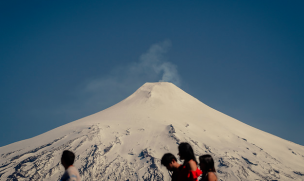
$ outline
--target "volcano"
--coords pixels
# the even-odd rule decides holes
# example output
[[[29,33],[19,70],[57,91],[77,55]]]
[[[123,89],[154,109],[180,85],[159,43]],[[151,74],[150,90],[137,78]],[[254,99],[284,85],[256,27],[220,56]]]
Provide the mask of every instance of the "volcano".
[[[59,180],[64,171],[60,163],[60,158],[63,150],[72,150],[76,156],[74,166],[78,168],[83,180],[126,180],[130,181],[141,180],[170,180],[169,174],[165,167],[161,166],[160,161],[163,154],[170,152],[177,155],[179,142],[187,142],[191,144],[196,155],[210,154],[214,157],[218,180],[304,180],[304,147],[257,129],[241,122],[206,105],[171,83],[164,82],[146,83],[130,96],[113,106],[89,116],[64,125],[32,138],[7,145],[0,148],[0,180]]]

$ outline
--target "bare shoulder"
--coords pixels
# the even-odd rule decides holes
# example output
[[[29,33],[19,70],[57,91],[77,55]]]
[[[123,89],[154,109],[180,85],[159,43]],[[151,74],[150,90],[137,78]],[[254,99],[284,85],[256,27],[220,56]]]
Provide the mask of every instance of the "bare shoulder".
[[[217,181],[217,177],[215,173],[213,172],[208,172],[208,181]]]
[[[197,163],[193,160],[191,160],[188,162],[190,170],[195,171],[197,170]]]

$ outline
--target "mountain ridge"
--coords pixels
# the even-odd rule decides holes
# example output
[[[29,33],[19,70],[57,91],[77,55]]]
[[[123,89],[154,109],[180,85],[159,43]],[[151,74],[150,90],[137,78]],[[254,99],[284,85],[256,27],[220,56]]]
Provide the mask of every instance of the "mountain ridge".
[[[25,180],[33,177],[46,180],[58,178],[63,171],[60,163],[60,154],[65,149],[69,149],[75,152],[77,156],[75,164],[83,176],[83,180],[119,180],[123,179],[136,180],[168,180],[169,176],[165,168],[160,166],[160,157],[167,152],[177,153],[177,147],[180,142],[185,141],[190,143],[193,147],[197,156],[207,153],[212,155],[215,159],[219,177],[223,180],[249,180],[260,179],[264,180],[287,179],[304,179],[304,173],[300,172],[304,169],[304,147],[252,127],[235,119],[208,106],[171,83],[163,82],[156,83],[146,83],[131,95],[120,102],[104,110],[64,125],[32,138],[11,144],[0,148],[1,161],[0,172],[0,179],[4,178]]]

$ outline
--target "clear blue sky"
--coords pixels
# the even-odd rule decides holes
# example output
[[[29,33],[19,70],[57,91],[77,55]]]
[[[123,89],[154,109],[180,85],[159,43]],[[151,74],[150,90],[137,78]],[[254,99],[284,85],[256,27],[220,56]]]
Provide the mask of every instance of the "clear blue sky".
[[[32,1],[0,1],[0,8],[0,120],[1,146],[32,137],[67,123],[102,110],[124,99],[146,82],[156,82],[162,79],[165,72],[169,77],[165,78],[176,83],[185,91],[206,104],[249,125],[304,146],[304,35],[304,1],[156,1],[55,1]]]

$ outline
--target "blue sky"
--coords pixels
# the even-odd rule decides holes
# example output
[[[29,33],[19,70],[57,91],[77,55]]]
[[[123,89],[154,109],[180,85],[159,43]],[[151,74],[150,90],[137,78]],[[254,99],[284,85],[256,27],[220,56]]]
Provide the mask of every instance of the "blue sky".
[[[102,110],[124,99],[146,82],[156,82],[160,80],[172,81],[185,91],[208,105],[249,125],[304,146],[304,94],[304,14],[302,1],[177,1],[69,1],[36,1],[0,1],[0,83],[1,97],[0,106],[1,134],[0,147],[8,144],[35,136],[62,125]]]

